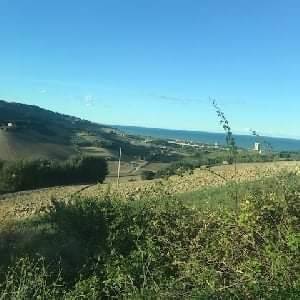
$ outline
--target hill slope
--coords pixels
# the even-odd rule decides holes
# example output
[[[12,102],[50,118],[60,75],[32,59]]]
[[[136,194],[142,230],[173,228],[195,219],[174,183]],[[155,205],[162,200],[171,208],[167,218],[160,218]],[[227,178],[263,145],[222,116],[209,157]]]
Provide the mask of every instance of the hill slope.
[[[0,158],[3,160],[12,160],[24,158],[34,158],[65,159],[72,155],[76,153],[74,148],[70,145],[65,145],[46,140],[43,136],[33,131],[13,132],[8,132],[0,129]]]
[[[132,139],[116,130],[104,125],[94,123],[74,117],[50,111],[36,106],[17,103],[9,103],[0,99],[0,159],[5,160],[11,160],[23,158],[34,158],[65,159],[74,154],[79,153],[105,156],[113,159],[117,157],[119,147],[124,145],[133,153],[139,153],[140,150],[146,149],[146,147],[141,148],[134,144]]]

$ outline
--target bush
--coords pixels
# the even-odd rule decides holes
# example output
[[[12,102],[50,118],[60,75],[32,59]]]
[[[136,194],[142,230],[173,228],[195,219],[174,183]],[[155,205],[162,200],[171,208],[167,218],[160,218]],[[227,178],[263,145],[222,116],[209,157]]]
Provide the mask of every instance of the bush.
[[[168,177],[174,175],[178,175],[182,176],[185,172],[194,170],[198,165],[197,163],[185,161],[183,160],[184,161],[179,161],[171,164],[171,165],[166,168],[162,169],[157,172],[155,177],[159,178],[162,177]]]
[[[144,170],[141,175],[142,180],[151,180],[155,178],[155,172],[148,170]]]

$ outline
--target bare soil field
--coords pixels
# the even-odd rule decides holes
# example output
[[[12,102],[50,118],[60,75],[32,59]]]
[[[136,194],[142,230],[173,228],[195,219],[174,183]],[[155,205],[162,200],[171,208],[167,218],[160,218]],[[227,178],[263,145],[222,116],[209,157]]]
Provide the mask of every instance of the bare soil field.
[[[6,222],[10,220],[23,218],[29,216],[42,213],[48,210],[52,199],[62,200],[66,200],[71,196],[75,194],[94,197],[100,197],[107,193],[126,199],[139,199],[145,195],[149,195],[153,196],[160,193],[164,193],[173,195],[193,191],[199,190],[204,187],[221,185],[231,181],[239,181],[237,182],[252,181],[267,176],[271,176],[285,170],[299,172],[300,170],[300,162],[276,162],[272,163],[260,163],[238,164],[236,174],[235,167],[231,165],[214,167],[210,169],[197,169],[191,174],[186,174],[182,176],[172,176],[167,179],[160,179],[149,181],[143,181],[121,182],[117,189],[116,180],[112,180],[108,183],[88,186],[84,185],[58,187],[29,191],[19,192],[0,196],[0,222]]]

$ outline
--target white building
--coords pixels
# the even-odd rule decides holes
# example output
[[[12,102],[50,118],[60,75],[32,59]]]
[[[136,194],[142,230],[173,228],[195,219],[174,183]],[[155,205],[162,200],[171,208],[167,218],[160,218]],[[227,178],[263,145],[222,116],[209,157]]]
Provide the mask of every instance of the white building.
[[[260,153],[262,152],[261,148],[261,144],[257,142],[255,142],[254,146],[254,150]]]

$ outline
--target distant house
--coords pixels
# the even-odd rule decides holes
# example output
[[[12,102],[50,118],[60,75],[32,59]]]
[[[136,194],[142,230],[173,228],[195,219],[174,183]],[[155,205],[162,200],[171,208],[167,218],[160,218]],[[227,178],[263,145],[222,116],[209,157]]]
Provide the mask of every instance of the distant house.
[[[255,142],[257,143],[254,144],[254,150],[256,151],[260,151],[261,147],[260,143]]]
[[[261,154],[262,153],[261,144],[257,142],[254,144],[254,151],[256,151],[260,153]]]
[[[9,123],[5,123],[4,127],[3,125],[1,129],[7,130],[14,129],[16,128],[16,124],[12,122],[7,122]]]

